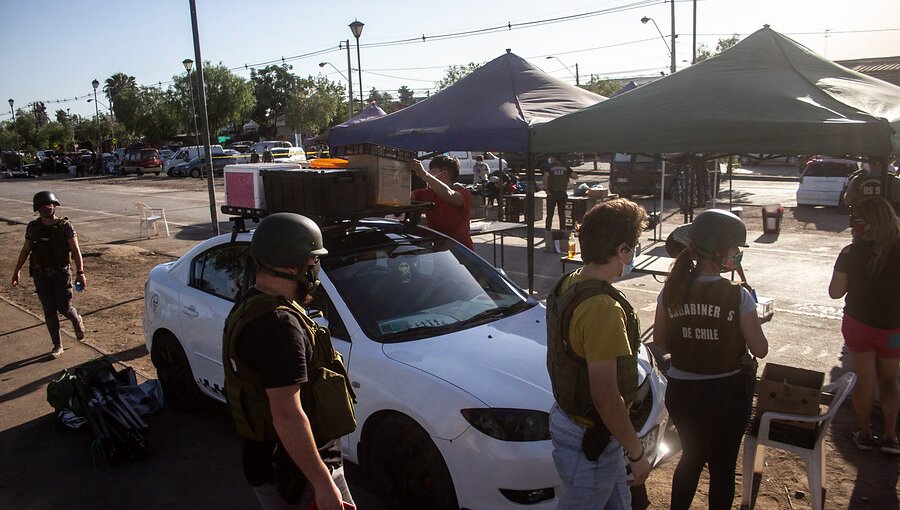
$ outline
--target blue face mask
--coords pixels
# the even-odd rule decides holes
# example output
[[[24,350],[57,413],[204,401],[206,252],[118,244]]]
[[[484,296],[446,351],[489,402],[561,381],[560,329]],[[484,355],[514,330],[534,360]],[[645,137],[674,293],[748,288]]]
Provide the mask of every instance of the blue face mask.
[[[640,255],[641,247],[639,243],[633,248],[629,248],[629,251],[633,251],[634,255],[629,263],[626,263],[620,259],[623,263],[623,267],[622,272],[619,278],[623,278],[634,270],[636,258]]]

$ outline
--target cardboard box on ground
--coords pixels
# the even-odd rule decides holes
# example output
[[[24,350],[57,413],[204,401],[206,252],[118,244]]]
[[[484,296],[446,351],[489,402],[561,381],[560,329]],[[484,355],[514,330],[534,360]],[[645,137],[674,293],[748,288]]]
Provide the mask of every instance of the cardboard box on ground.
[[[764,413],[769,411],[810,416],[818,415],[821,411],[820,401],[821,395],[821,390],[824,380],[824,373],[793,367],[769,363],[765,366],[757,388],[758,392],[756,414],[756,423]],[[818,424],[814,423],[783,420],[773,420],[784,426],[803,429],[814,429]]]

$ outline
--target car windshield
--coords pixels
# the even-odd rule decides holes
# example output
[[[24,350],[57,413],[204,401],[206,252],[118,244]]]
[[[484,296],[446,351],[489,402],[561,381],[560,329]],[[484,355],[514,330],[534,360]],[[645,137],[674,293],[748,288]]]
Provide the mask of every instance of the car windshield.
[[[417,235],[373,229],[367,232],[357,231],[353,237],[366,240],[365,245],[342,254],[342,250],[329,249],[333,254],[322,260],[323,269],[368,337],[384,343],[407,341],[463,329],[522,311],[535,305],[536,301],[527,299],[524,293],[492,267],[466,248],[446,238],[417,231]]]

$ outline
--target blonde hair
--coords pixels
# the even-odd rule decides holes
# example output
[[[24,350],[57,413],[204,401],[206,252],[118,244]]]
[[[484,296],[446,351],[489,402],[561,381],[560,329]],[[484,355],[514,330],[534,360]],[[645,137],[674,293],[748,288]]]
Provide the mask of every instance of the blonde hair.
[[[882,197],[874,196],[863,199],[853,206],[853,215],[869,225],[871,229],[865,232],[864,238],[873,241],[873,256],[867,265],[867,273],[873,277],[880,272],[892,251],[900,242],[900,222],[892,206]]]

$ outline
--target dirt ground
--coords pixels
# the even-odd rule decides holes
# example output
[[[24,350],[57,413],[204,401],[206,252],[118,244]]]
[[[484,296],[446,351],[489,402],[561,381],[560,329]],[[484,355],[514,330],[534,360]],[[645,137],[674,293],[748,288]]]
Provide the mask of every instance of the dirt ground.
[[[153,378],[155,373],[145,347],[141,324],[143,309],[143,286],[147,272],[156,265],[172,259],[128,244],[94,244],[90,239],[80,238],[88,281],[86,292],[76,295],[75,305],[84,316],[87,333],[85,342],[97,350],[133,367],[143,376]],[[855,426],[855,419],[848,401],[833,423],[826,441],[827,485],[826,508],[898,509],[898,460],[876,452],[858,452],[849,437]],[[795,455],[769,449],[756,504],[758,510],[810,508],[805,466]],[[0,297],[40,317],[41,311],[32,280],[24,273],[18,290],[9,286],[9,279],[23,241],[24,225],[0,224],[0,257],[4,282],[0,287]],[[787,209],[781,227],[788,231],[824,230],[839,232],[847,228],[847,216],[839,216],[826,223],[810,214],[811,209]],[[680,455],[676,453],[665,460],[651,475],[647,484],[651,508],[667,508],[673,470]],[[206,182],[196,179],[167,179],[145,176],[124,178],[92,178],[109,185],[127,184],[203,190]],[[744,206],[744,219],[750,230],[761,231],[761,207]],[[707,478],[705,473],[694,501],[694,508],[706,508]],[[739,459],[735,508],[739,507],[742,479]],[[63,342],[75,342],[71,326],[64,321],[63,327],[69,334]]]

